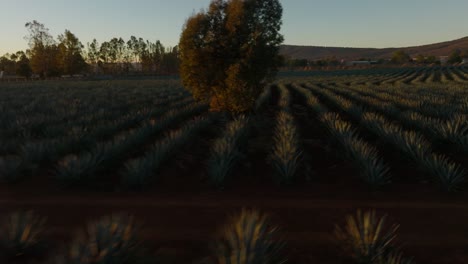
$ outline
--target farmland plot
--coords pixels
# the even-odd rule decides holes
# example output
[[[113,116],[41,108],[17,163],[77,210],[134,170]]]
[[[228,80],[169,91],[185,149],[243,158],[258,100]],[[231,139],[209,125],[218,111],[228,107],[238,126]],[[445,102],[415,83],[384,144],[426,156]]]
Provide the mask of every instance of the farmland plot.
[[[281,248],[290,263],[346,263],[350,256],[336,248],[333,227],[358,208],[375,210],[400,225],[397,240],[405,256],[413,256],[416,263],[466,263],[468,256],[467,233],[468,209],[468,69],[461,67],[426,68],[305,73],[300,76],[282,77],[266,88],[258,100],[252,113],[240,116],[210,112],[206,104],[194,101],[176,80],[81,82],[47,82],[4,84],[0,87],[0,214],[5,215],[22,210],[34,210],[35,214],[48,218],[42,236],[51,245],[40,255],[43,260],[60,252],[59,241],[64,240],[74,245],[73,231],[89,222],[91,226],[118,224],[133,229],[133,220],[120,216],[100,218],[118,212],[128,212],[143,223],[138,237],[147,243],[149,254],[174,263],[198,262],[213,254],[210,245],[215,240],[218,228],[228,217],[244,208],[255,208],[268,214],[280,228],[280,236],[287,242]],[[241,219],[250,213],[263,224],[265,219],[255,213],[244,211]],[[363,213],[356,217],[375,217],[373,213]]]

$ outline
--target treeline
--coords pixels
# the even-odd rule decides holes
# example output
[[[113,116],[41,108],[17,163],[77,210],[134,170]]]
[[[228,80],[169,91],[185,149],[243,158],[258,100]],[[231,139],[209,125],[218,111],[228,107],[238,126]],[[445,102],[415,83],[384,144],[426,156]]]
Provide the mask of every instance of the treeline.
[[[160,41],[153,42],[132,36],[127,42],[122,38],[115,38],[99,43],[94,39],[91,43],[87,43],[86,48],[74,34],[68,30],[54,39],[44,25],[34,20],[25,24],[29,34],[25,37],[28,41],[29,49],[11,54],[6,54],[0,57],[0,71],[5,75],[16,75],[28,78],[33,77],[47,78],[65,75],[122,75],[137,74],[166,75],[178,73],[178,47],[164,47]]]
[[[398,50],[393,53],[391,58],[385,59],[381,58],[377,59],[369,58],[361,58],[355,61],[372,62],[371,64],[384,65],[394,65],[413,64],[417,65],[446,64],[452,64],[452,65],[461,63],[463,60],[468,58],[468,50],[455,49],[447,56],[437,57],[433,55],[427,55],[419,54],[414,57],[412,57],[403,50]],[[347,65],[347,60],[341,60],[334,56],[332,56],[317,60],[313,60],[283,57],[282,66],[283,67],[291,69],[296,68],[308,68],[306,67],[319,68],[329,66],[334,66]]]

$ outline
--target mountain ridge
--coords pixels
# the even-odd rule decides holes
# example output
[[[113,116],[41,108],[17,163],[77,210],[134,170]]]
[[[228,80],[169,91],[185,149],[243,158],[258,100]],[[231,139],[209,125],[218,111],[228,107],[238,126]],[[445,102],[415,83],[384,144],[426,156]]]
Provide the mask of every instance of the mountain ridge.
[[[404,47],[394,48],[396,47],[384,48],[362,48],[340,47],[316,46],[292,45],[282,45],[280,49],[280,54],[289,58],[296,59],[301,59],[316,60],[334,57],[339,60],[357,60],[362,58],[381,59],[390,59],[394,51],[402,50],[409,54],[412,57],[421,54],[427,56],[433,55],[436,56],[448,56],[455,49],[468,50],[468,36],[453,40],[417,46]]]

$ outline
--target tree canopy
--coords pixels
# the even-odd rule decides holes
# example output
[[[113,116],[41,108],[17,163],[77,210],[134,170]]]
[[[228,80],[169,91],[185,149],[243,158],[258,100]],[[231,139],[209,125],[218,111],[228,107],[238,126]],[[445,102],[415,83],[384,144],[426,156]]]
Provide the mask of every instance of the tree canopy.
[[[38,74],[43,77],[47,77],[54,74],[57,63],[56,58],[57,58],[58,50],[55,41],[49,32],[49,29],[42,24],[35,20],[27,23],[25,25],[29,32],[29,36],[24,37],[28,40],[30,49],[30,61],[31,67],[33,72]]]
[[[463,58],[461,50],[457,49],[453,51],[452,51],[448,58],[448,63],[453,64],[457,63],[461,63]]]
[[[394,52],[392,56],[391,61],[394,63],[401,64],[406,63],[411,61],[411,57],[404,51],[403,50],[399,50],[395,52]]]
[[[266,85],[275,75],[281,61],[279,55],[279,46],[283,40],[283,36],[279,33],[282,22],[282,7],[278,0],[213,0],[207,10],[192,15],[186,22],[179,41],[180,74],[185,87],[192,92],[196,99],[209,102],[212,110],[227,110],[233,112],[244,112],[251,109],[256,99]]]

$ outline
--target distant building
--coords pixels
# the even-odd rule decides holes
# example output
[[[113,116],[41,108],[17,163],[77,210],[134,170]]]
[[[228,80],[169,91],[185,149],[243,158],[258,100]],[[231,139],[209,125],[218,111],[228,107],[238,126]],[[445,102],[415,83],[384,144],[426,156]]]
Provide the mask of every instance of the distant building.
[[[0,71],[0,79],[2,79],[4,75],[4,71]]]
[[[468,58],[464,58],[463,60],[462,58],[462,62],[459,64],[464,65],[468,65]]]

